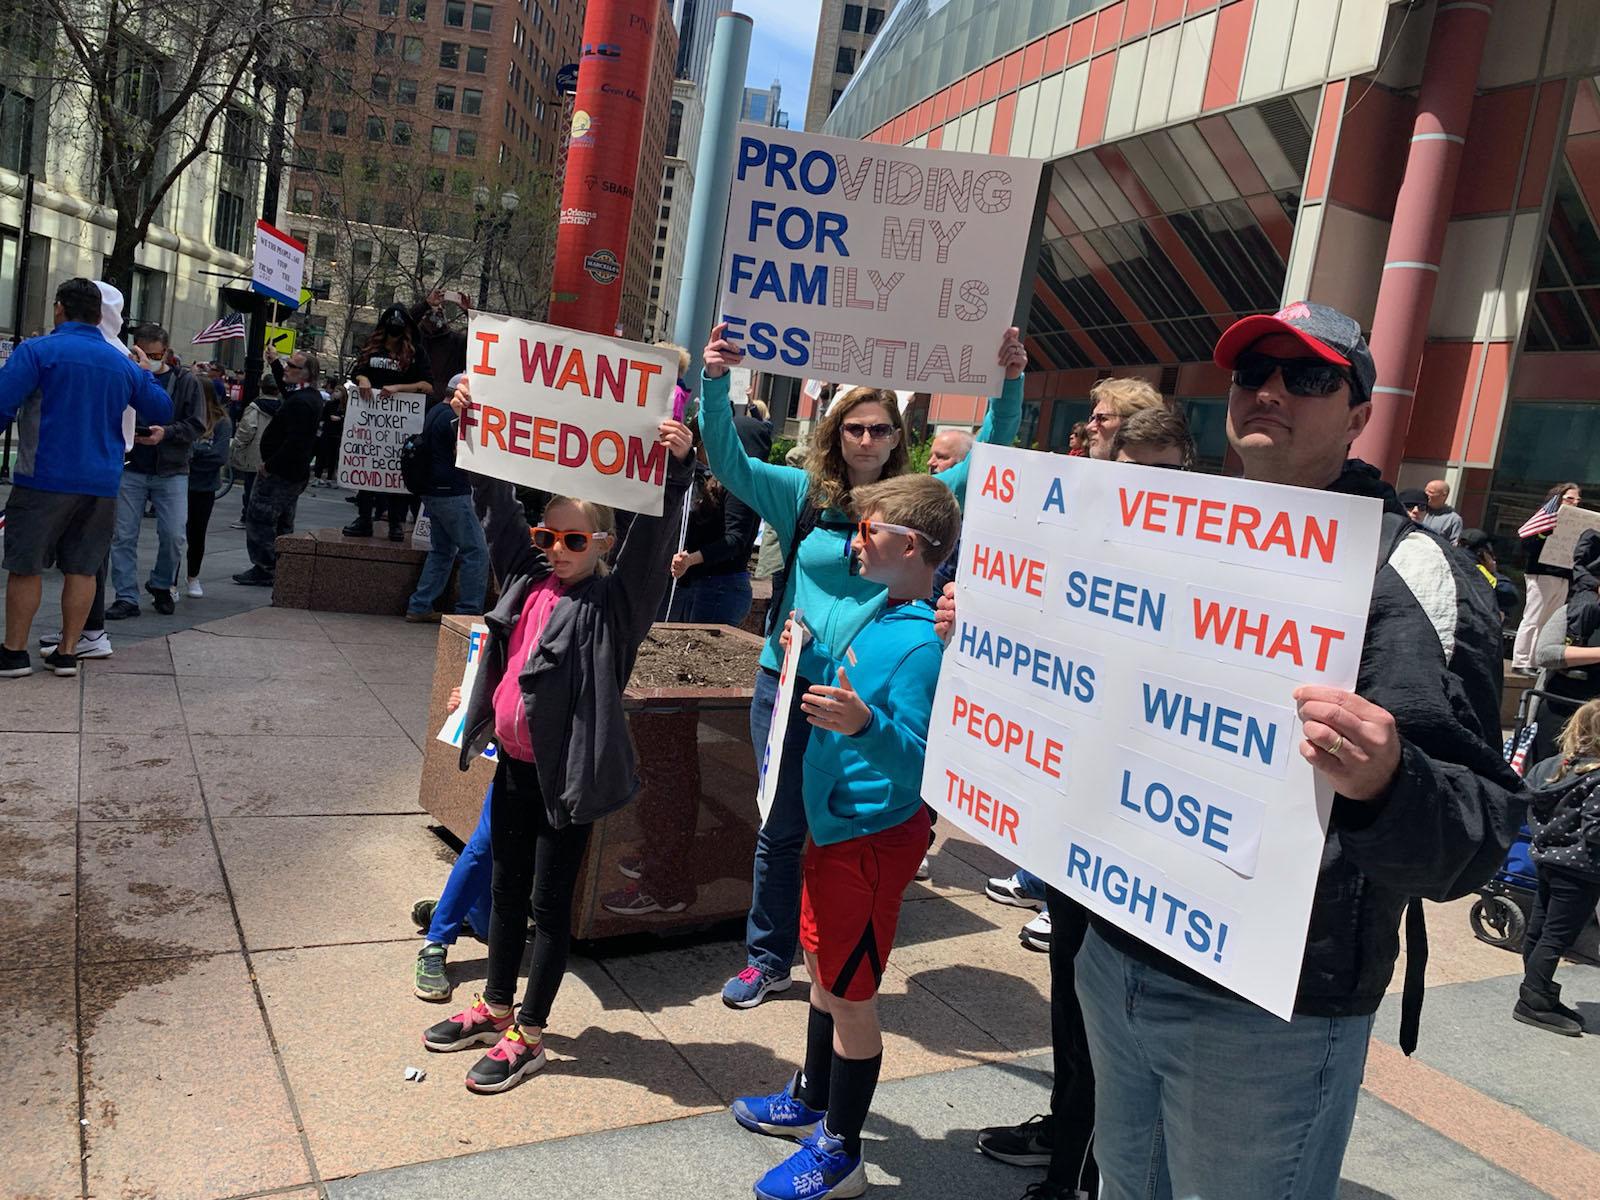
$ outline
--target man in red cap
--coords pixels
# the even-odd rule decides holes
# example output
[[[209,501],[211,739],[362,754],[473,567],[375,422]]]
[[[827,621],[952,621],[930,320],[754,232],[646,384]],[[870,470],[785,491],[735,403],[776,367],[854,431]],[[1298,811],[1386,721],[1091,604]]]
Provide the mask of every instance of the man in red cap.
[[[1418,897],[1447,901],[1471,892],[1498,868],[1521,815],[1520,782],[1501,759],[1498,708],[1501,673],[1499,618],[1488,595],[1437,538],[1412,524],[1378,471],[1347,454],[1371,416],[1375,366],[1357,322],[1329,307],[1297,302],[1275,315],[1247,317],[1224,332],[1214,361],[1233,372],[1226,430],[1249,479],[1382,498],[1383,535],[1356,691],[1306,685],[1294,693],[1303,732],[1300,752],[1336,789],[1291,1022],[1285,1022],[1201,978],[1096,916],[1075,964],[1096,1081],[1096,1153],[1102,1173],[1101,1200],[1180,1196],[1188,1200],[1334,1200],[1364,1068],[1368,1039],[1396,962],[1402,913],[1406,913],[1408,955],[1399,1042],[1408,1054],[1415,1044],[1427,947]]]

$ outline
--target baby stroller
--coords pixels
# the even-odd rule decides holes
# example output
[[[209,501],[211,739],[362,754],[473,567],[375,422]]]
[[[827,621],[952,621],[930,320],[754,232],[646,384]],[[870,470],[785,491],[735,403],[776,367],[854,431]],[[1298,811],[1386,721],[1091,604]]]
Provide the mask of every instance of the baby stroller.
[[[1536,895],[1538,880],[1531,854],[1531,835],[1526,823],[1521,824],[1499,872],[1481,888],[1468,916],[1476,938],[1497,947],[1521,954],[1523,940]],[[1542,671],[1519,703],[1516,725],[1505,747],[1505,757],[1520,777],[1535,763],[1555,752],[1555,741],[1562,723],[1582,702],[1547,691],[1550,671]],[[1600,967],[1600,923],[1593,917],[1567,958]]]

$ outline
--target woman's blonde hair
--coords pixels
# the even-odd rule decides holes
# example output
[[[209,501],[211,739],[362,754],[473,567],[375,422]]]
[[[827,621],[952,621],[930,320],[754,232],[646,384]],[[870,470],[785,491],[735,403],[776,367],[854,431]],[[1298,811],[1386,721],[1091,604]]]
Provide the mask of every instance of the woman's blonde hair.
[[[851,411],[865,403],[878,403],[884,407],[897,434],[897,441],[882,469],[879,479],[887,479],[905,473],[909,464],[903,420],[896,393],[891,390],[854,386],[838,394],[815,429],[806,455],[805,466],[811,481],[811,499],[821,508],[850,512],[850,481],[841,446],[843,423]]]
[[[615,552],[615,514],[612,508],[592,501],[570,496],[551,496],[543,511],[545,515],[557,504],[569,505],[581,510],[591,527],[591,532],[611,534],[612,544],[608,549],[607,554]],[[603,575],[609,571],[609,564],[604,555],[596,565],[596,575]]]
[[[678,377],[681,378],[687,374],[691,363],[691,356],[687,349],[669,341],[662,340],[653,344],[655,348],[674,352],[678,357]]]
[[[1125,418],[1145,409],[1164,407],[1165,403],[1160,393],[1148,382],[1137,378],[1121,377],[1103,379],[1094,385],[1089,394],[1091,406],[1096,406],[1103,400],[1111,403],[1120,417]]]
[[[1593,699],[1580,706],[1565,725],[1560,736],[1559,747],[1563,760],[1554,777],[1560,780],[1570,767],[1576,767],[1575,773],[1583,774],[1600,768],[1600,699]],[[1582,765],[1575,764],[1578,759],[1598,760]]]

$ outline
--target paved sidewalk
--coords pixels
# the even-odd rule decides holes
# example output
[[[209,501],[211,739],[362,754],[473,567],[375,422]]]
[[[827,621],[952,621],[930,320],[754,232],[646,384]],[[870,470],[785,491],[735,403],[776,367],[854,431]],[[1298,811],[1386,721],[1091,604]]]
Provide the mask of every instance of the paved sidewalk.
[[[0,1197],[231,1200],[244,1197],[739,1197],[783,1149],[740,1132],[723,1110],[735,1094],[778,1086],[793,1068],[804,1041],[804,985],[751,1013],[727,1010],[715,994],[741,954],[728,940],[578,958],[552,1018],[549,1071],[506,1097],[472,1097],[459,1083],[472,1055],[428,1056],[417,1041],[423,1027],[453,1010],[412,998],[410,901],[437,891],[453,858],[416,805],[435,630],[388,619],[257,608],[125,647],[75,681],[42,676],[0,684],[1,1006],[15,1032],[0,1063]],[[1379,1020],[1342,1195],[1349,1200],[1455,1200],[1497,1197],[1591,1200],[1600,1192],[1600,1039],[1560,1040],[1509,1021],[1517,959],[1473,941],[1460,903],[1431,912],[1430,992],[1417,1059],[1398,1054],[1394,997]],[[943,828],[931,885],[912,887],[884,988],[885,1082],[869,1132],[875,1194],[913,1198],[1016,1197],[1037,1173],[1002,1167],[972,1153],[973,1130],[1044,1109],[1048,1093],[1046,961],[1015,941],[1024,914],[987,902],[980,888],[998,860]],[[464,942],[450,968],[464,1002],[484,976],[483,947]],[[1568,997],[1600,1001],[1600,970],[1564,968]],[[406,1066],[427,1067],[424,1083],[403,1081]],[[1600,1029],[1600,1002],[1584,1006]]]

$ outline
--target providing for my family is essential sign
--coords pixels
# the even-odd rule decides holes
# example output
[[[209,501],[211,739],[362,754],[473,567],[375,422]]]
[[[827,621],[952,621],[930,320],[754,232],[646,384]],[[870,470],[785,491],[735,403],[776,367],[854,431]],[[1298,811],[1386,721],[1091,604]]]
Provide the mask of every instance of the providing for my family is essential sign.
[[[996,396],[1004,380],[995,355],[1015,307],[1041,169],[1037,160],[900,147],[741,124],[723,259],[722,321],[757,370],[902,390]]]
[[[923,787],[927,803],[996,850],[1171,958],[1287,1020],[1292,1010],[1333,789],[1302,757],[1293,690],[1302,683],[1354,688],[1380,538],[1381,505],[1374,499],[981,445],[974,448],[957,580],[957,612],[932,715]]]
[[[661,514],[669,450],[657,440],[659,423],[670,416],[677,369],[676,353],[620,339],[474,311],[469,328],[468,367],[473,402],[461,416],[455,462],[464,469],[519,484],[652,515]]]

